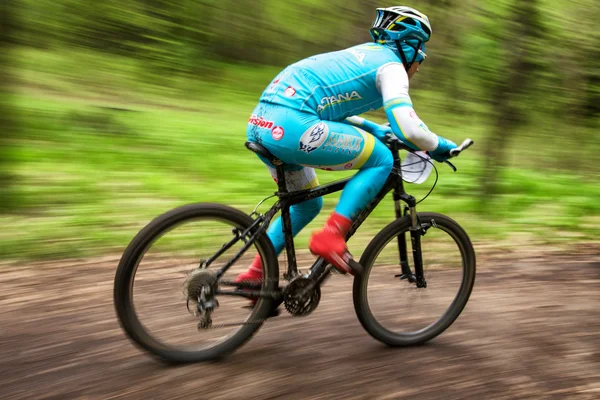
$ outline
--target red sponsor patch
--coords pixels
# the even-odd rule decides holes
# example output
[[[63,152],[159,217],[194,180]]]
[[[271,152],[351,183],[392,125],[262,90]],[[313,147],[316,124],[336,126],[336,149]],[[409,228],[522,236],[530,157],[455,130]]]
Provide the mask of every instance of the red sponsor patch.
[[[288,97],[292,97],[296,94],[296,90],[293,87],[289,86],[285,89],[284,94],[284,95]]]
[[[352,163],[348,163],[344,165],[344,169],[350,169],[354,166],[353,165]]]
[[[262,116],[258,117],[254,115],[253,114],[249,120],[249,123],[256,126],[267,129],[272,129],[274,125],[274,122],[272,121],[265,120]]]
[[[271,133],[274,140],[279,140],[283,138],[284,134],[284,129],[280,126],[276,126],[272,129]]]
[[[411,110],[409,114],[411,118],[416,119],[418,119],[418,117],[415,112],[414,110]]]

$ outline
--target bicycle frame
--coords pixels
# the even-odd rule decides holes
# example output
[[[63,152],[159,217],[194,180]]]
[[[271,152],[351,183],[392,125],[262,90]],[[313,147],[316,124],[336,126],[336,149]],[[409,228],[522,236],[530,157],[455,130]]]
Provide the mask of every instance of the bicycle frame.
[[[258,217],[253,225],[242,233],[238,231],[235,237],[207,262],[207,266],[240,239],[246,243],[239,252],[224,266],[217,273],[217,277],[222,276],[229,267],[235,263],[260,235],[264,234],[271,221],[277,212],[281,212],[288,262],[288,267],[284,277],[288,281],[298,276],[298,272],[290,216],[290,207],[301,202],[333,193],[343,190],[350,178],[345,179],[311,189],[289,192],[286,187],[284,165],[276,165],[278,191],[274,194],[280,199],[265,214]],[[375,208],[389,192],[393,191],[396,218],[400,218],[408,212],[412,220],[411,235],[415,272],[413,276],[408,261],[406,238],[404,234],[398,237],[398,244],[402,273],[401,278],[415,279],[418,287],[426,287],[423,275],[420,239],[422,232],[416,211],[416,201],[414,197],[406,193],[402,179],[401,162],[399,150],[404,147],[399,140],[390,140],[388,144],[393,156],[393,167],[388,178],[380,191],[354,221],[346,237],[346,241],[350,239]],[[317,284],[321,282],[329,271],[326,260],[318,258],[309,270],[308,276],[313,278]],[[242,283],[226,282],[227,285],[236,286],[240,288],[251,288],[255,286]],[[235,292],[235,295],[247,297],[257,296],[256,292],[243,292]],[[401,208],[400,201],[407,203],[404,212]],[[218,291],[222,294],[234,295],[234,293]],[[246,237],[255,229],[257,230],[248,238]]]

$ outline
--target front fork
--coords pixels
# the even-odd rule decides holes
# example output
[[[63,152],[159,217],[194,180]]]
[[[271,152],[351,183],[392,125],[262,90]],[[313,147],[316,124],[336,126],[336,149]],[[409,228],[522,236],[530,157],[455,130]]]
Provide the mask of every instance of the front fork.
[[[410,232],[412,247],[414,267],[414,275],[411,269],[408,260],[408,253],[406,241],[406,232],[397,236],[400,259],[401,272],[400,279],[406,279],[411,283],[416,283],[417,288],[425,288],[427,285],[423,271],[423,264],[421,246],[421,237],[423,233],[416,210],[416,202],[414,197],[403,192],[395,191],[394,198],[396,218],[400,218],[406,215],[410,215],[411,219],[411,225]],[[400,204],[400,199],[408,204],[403,213]]]

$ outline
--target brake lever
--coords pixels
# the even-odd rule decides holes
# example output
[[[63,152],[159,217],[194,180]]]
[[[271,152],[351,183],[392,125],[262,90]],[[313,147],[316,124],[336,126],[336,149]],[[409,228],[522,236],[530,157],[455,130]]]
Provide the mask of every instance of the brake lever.
[[[443,162],[447,164],[448,164],[453,171],[456,172],[457,172],[457,168],[450,162],[446,160],[446,161]]]

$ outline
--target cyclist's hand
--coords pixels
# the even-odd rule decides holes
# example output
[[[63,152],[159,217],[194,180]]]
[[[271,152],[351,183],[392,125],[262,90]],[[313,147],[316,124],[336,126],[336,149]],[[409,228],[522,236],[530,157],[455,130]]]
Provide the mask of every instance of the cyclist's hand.
[[[371,133],[379,140],[385,144],[385,140],[386,134],[393,134],[393,132],[390,126],[388,125],[377,125],[372,131]]]
[[[427,152],[435,161],[442,162],[447,161],[450,157],[450,151],[458,146],[455,143],[440,136],[438,136],[438,147],[433,151]]]

